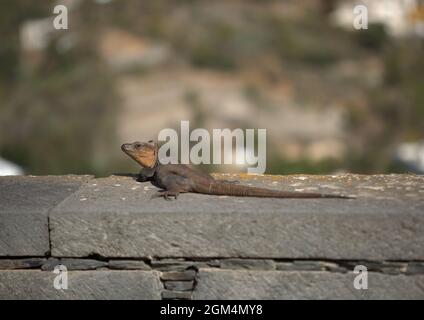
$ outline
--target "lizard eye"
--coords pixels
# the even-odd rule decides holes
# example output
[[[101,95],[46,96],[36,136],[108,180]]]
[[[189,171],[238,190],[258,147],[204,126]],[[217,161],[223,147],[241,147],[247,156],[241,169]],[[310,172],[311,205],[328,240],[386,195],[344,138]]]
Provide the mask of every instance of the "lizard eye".
[[[140,143],[136,143],[135,146],[136,148],[140,148],[141,146],[141,144]]]

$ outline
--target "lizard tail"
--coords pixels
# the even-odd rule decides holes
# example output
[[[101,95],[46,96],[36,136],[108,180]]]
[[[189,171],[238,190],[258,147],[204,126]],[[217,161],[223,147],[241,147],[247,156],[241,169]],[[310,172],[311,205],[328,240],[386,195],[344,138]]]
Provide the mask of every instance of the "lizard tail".
[[[223,181],[217,181],[210,184],[208,189],[203,190],[199,190],[199,193],[202,193],[214,195],[226,195],[230,196],[253,197],[280,198],[350,198],[350,197],[341,195],[333,194],[308,193],[298,192],[283,191],[239,185]]]

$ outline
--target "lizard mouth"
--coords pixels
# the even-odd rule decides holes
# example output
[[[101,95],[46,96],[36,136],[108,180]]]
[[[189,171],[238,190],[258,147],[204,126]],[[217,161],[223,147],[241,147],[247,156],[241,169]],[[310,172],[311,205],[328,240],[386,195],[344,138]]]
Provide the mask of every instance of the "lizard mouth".
[[[133,145],[126,143],[121,145],[121,150],[125,152],[128,151],[129,151],[133,148],[130,147]]]

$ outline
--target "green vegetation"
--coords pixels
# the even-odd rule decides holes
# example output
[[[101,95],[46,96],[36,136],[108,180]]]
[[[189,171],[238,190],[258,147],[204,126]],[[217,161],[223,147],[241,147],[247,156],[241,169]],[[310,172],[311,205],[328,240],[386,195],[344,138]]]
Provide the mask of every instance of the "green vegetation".
[[[424,67],[422,61],[422,45],[408,38],[395,43],[393,42],[386,45],[381,56],[385,66],[383,83],[379,87],[368,90],[369,108],[362,108],[353,104],[349,110],[349,116],[347,120],[348,131],[353,137],[352,149],[347,158],[346,162],[350,170],[357,172],[398,172],[402,170],[393,160],[394,146],[403,141],[416,141],[424,137]]]
[[[53,39],[38,67],[34,69],[25,69],[19,62],[19,46],[13,47],[19,29],[16,21],[10,19],[4,30],[9,30],[15,34],[11,41],[5,43],[13,48],[9,64],[2,63],[2,75],[6,75],[0,83],[0,131],[0,154],[24,167],[27,173],[40,174],[86,173],[105,174],[110,168],[111,160],[93,162],[94,157],[101,158],[97,153],[105,153],[105,144],[113,143],[114,139],[115,116],[113,87],[108,73],[98,61],[92,46],[88,40],[81,42],[65,53],[58,51],[57,39]],[[40,10],[38,5],[25,5],[28,1],[14,1],[2,5],[10,10],[0,10],[5,14],[27,12],[26,18],[37,17]],[[42,13],[48,14],[47,5]]]
[[[357,40],[359,44],[365,48],[378,51],[383,49],[385,45],[389,39],[389,37],[385,29],[384,25],[375,23],[376,24],[370,24],[368,30],[365,32],[359,32],[355,34]]]
[[[27,172],[37,174],[82,173],[109,174],[117,169],[116,163],[110,151],[117,146],[115,125],[119,102],[114,91],[116,75],[103,65],[96,48],[99,33],[107,28],[116,27],[147,38],[167,43],[172,48],[174,63],[192,68],[210,69],[238,74],[247,70],[259,77],[264,75],[273,81],[290,78],[291,85],[302,87],[300,100],[310,96],[314,101],[323,95],[338,95],[336,101],[347,109],[346,134],[349,145],[347,157],[338,161],[327,160],[317,163],[307,159],[291,162],[269,154],[269,173],[325,173],[340,169],[357,172],[386,172],[402,170],[391,161],[394,148],[399,142],[416,140],[424,138],[424,72],[422,40],[412,38],[396,39],[389,37],[382,25],[371,25],[368,31],[349,32],[330,25],[326,17],[317,10],[305,11],[305,15],[289,16],[265,7],[274,1],[249,1],[249,5],[243,6],[228,13],[208,6],[206,2],[190,0],[158,1],[114,1],[100,6],[93,1],[83,1],[78,9],[73,12],[72,45],[68,50],[61,49],[61,34],[51,41],[40,62],[33,68],[28,68],[23,60],[19,40],[19,29],[23,22],[51,15],[54,1],[33,2],[22,0],[6,0],[1,3],[0,21],[0,155],[22,165]],[[358,67],[362,61],[374,60],[383,65],[383,80],[372,85],[366,84],[367,69],[361,70],[347,80],[340,77],[339,65],[346,61]],[[263,93],[264,88],[256,83],[245,87],[245,96],[264,112],[270,109]],[[196,126],[206,122],[207,116],[196,92],[187,92],[186,100],[193,112]],[[142,76],[152,70],[135,69],[128,72]],[[320,83],[308,83],[305,79],[318,74]],[[358,92],[362,93],[360,98],[350,98]]]

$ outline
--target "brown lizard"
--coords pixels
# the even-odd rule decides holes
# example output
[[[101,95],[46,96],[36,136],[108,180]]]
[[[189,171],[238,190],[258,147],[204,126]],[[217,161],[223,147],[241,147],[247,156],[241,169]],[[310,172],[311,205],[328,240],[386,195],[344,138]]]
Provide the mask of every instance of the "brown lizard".
[[[158,155],[158,151],[159,147],[157,143],[150,141],[147,143],[136,142],[132,143],[126,143],[121,146],[121,150],[143,167],[138,181],[151,181],[152,184],[161,189],[158,194],[166,199],[173,197],[176,199],[180,193],[186,193],[188,192],[214,195],[241,196],[246,197],[288,198],[351,198],[346,196],[339,195],[281,191],[235,184],[234,181],[220,180],[216,180],[210,175],[186,165],[180,164],[168,164],[164,165],[159,162]]]

